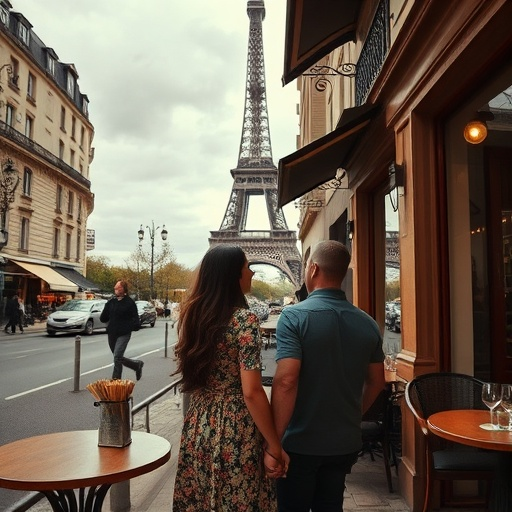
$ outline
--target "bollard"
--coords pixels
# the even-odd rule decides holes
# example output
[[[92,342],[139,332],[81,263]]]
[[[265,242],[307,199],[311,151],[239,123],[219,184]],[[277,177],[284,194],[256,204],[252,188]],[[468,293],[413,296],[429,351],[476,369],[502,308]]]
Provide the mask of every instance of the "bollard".
[[[168,323],[166,323],[165,326],[165,342],[164,357],[167,358],[168,356]]]
[[[74,392],[78,392],[80,389],[80,369],[81,347],[81,338],[78,334],[75,339],[75,353],[74,376]]]
[[[110,489],[110,507],[112,512],[124,512],[130,510],[131,506],[130,493],[130,480],[126,480],[118,483],[113,484]]]

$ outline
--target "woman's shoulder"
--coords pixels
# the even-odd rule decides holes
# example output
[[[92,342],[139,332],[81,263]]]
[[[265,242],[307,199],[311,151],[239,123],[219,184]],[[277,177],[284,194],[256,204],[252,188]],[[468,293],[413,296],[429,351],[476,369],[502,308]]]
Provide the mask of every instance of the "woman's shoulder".
[[[236,308],[233,314],[233,318],[239,322],[243,321],[244,323],[259,324],[259,319],[257,315],[249,309],[245,308]]]

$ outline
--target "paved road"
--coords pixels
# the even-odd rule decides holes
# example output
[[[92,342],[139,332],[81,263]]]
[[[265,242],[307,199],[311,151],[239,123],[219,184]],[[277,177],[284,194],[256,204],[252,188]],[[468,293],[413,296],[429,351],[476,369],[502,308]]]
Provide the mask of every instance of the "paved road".
[[[93,405],[94,399],[85,388],[86,384],[102,378],[110,378],[112,370],[112,357],[108,348],[106,334],[100,333],[81,337],[80,391],[74,392],[75,344],[75,335],[60,335],[49,339],[44,332],[30,333],[27,329],[24,335],[11,336],[0,333],[0,444],[26,437],[57,431],[89,429],[98,429],[98,409]],[[175,378],[169,376],[175,368],[172,358],[173,352],[172,346],[176,343],[176,329],[168,328],[168,357],[165,359],[165,327],[169,323],[159,320],[154,328],[146,327],[133,334],[126,355],[130,357],[143,359],[145,363],[142,379],[136,385],[134,391],[134,405],[162,388]],[[0,512],[8,505],[21,498],[22,493],[0,489]],[[134,379],[134,373],[126,368],[122,377]]]

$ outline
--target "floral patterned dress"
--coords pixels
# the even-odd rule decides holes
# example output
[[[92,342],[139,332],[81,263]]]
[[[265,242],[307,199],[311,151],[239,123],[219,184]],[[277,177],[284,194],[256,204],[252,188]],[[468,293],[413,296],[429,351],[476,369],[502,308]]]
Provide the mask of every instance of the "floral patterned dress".
[[[212,373],[205,388],[192,394],[182,433],[173,501],[173,512],[272,512],[278,510],[275,494],[275,481],[265,477],[262,461],[262,438],[243,400],[240,370],[261,370],[261,342],[258,317],[247,309],[236,309],[224,337],[217,347],[217,358]]]

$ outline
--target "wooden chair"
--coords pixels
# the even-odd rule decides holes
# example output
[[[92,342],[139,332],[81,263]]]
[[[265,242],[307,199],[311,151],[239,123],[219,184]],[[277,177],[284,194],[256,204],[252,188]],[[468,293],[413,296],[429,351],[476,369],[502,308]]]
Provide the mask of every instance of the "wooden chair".
[[[381,447],[389,493],[393,492],[390,464],[390,456],[392,459],[398,476],[397,461],[393,446],[390,442],[390,437],[389,432],[391,421],[391,389],[385,389],[379,395],[373,404],[363,416],[361,424],[363,447],[363,452],[368,452],[372,460],[374,460],[374,450],[376,442]]]
[[[434,481],[438,480],[445,481],[468,480],[484,480],[488,481],[487,500],[490,487],[498,462],[498,458],[495,452],[474,449],[455,443],[450,443],[429,432],[427,425],[427,420],[430,415],[440,411],[456,409],[487,409],[481,398],[483,383],[472,376],[454,373],[431,373],[416,377],[407,384],[405,392],[406,403],[414,415],[425,437],[426,455],[426,487],[423,510],[425,512],[429,510]],[[475,505],[474,501],[464,501],[456,504],[462,506]]]

